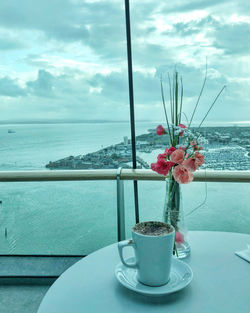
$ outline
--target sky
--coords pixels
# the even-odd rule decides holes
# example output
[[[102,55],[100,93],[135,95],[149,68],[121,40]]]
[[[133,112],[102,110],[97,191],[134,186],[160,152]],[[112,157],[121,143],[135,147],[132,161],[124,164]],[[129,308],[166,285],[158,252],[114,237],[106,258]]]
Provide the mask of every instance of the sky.
[[[21,0],[0,1],[0,121],[29,120],[102,120],[129,121],[129,105],[124,0],[35,0]],[[208,117],[206,123],[250,123],[250,2],[246,0],[193,0],[159,1],[149,0],[130,0],[135,112],[136,121],[155,121],[164,122],[164,117],[160,89],[160,77],[163,78],[167,106],[169,110],[169,94],[167,78],[176,69],[182,77],[184,86],[184,95],[183,110],[189,120],[198,97],[205,74],[206,60],[208,68],[206,85],[194,119],[195,123],[199,123],[223,86],[226,87]]]

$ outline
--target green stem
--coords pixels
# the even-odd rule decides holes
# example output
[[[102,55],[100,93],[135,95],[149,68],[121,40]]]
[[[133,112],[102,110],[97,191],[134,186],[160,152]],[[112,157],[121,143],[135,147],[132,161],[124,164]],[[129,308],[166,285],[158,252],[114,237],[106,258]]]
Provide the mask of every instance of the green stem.
[[[165,116],[167,124],[169,135],[169,139],[170,137],[171,144],[173,144],[173,141],[171,135],[170,128],[169,124],[168,117],[166,109],[165,99],[164,94],[162,80],[161,81],[161,93],[163,105]]]
[[[175,75],[175,125],[178,126],[178,72],[176,72]]]
[[[175,181],[171,173],[169,177],[168,184],[168,192],[167,203],[164,205],[166,206],[164,219],[166,223],[169,223],[175,227],[176,231],[178,231],[178,227],[180,206],[180,188],[179,184]]]
[[[172,89],[173,99],[172,114],[172,123],[174,126],[174,121],[175,111],[174,112],[175,105],[174,107],[175,99],[175,88],[174,79],[175,81],[174,77],[175,79],[174,72],[173,74]]]
[[[173,100],[172,95],[171,82],[170,77],[168,72],[169,89],[170,97],[170,104],[171,116],[171,120],[173,120],[173,111],[172,113]]]
[[[206,69],[205,76],[201,90],[197,101],[191,117],[190,122],[188,126],[188,128],[190,128],[192,121],[196,111],[198,105],[204,89],[206,83],[207,77],[207,60],[206,63]]]
[[[199,130],[204,121],[214,105],[222,92],[226,87],[225,84],[218,94],[212,104],[204,117],[201,122],[199,126],[198,125],[198,130]]]
[[[183,96],[183,86],[182,77],[180,78],[181,84],[181,100],[180,107],[179,120],[178,124],[182,123],[181,122],[182,112]]]

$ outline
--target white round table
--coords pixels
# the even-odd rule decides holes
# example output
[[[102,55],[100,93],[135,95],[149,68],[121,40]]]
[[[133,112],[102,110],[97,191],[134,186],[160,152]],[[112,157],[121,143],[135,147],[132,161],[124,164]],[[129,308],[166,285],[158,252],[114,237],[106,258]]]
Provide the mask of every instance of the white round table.
[[[118,255],[117,244],[110,245],[93,253],[79,261],[62,274],[49,289],[39,308],[38,313],[154,313],[187,313],[250,313],[250,264],[237,256],[233,252],[245,249],[247,244],[250,244],[250,235],[233,233],[195,231],[189,233],[189,241],[192,249],[191,256],[184,260],[192,267],[194,277],[190,285],[178,292],[166,296],[154,298],[138,294],[120,285],[114,274],[115,267],[120,260]],[[132,249],[127,249],[127,256],[133,255]]]

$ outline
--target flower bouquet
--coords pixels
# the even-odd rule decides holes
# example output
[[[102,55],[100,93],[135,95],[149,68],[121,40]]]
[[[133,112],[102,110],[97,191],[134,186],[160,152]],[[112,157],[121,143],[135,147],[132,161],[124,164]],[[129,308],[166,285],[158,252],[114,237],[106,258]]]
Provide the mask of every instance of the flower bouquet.
[[[159,154],[157,158],[157,162],[151,164],[151,169],[156,172],[165,176],[167,185],[166,199],[164,209],[164,222],[168,223],[174,226],[176,231],[175,248],[175,253],[180,257],[184,257],[188,255],[190,251],[190,247],[186,239],[185,228],[183,225],[183,216],[181,216],[181,197],[180,184],[185,184],[190,183],[193,179],[193,173],[201,167],[204,163],[204,155],[202,154],[203,146],[208,141],[198,132],[201,126],[220,95],[226,86],[222,88],[218,94],[196,130],[190,128],[206,82],[207,72],[206,70],[205,79],[191,117],[189,120],[182,110],[183,98],[183,90],[182,77],[179,78],[178,72],[174,72],[172,82],[169,76],[170,104],[170,117],[167,113],[162,80],[161,81],[161,94],[167,127],[165,128],[161,125],[158,126],[156,131],[159,136],[168,134],[168,145],[163,153]],[[182,118],[183,114],[186,118],[186,123],[182,124]]]

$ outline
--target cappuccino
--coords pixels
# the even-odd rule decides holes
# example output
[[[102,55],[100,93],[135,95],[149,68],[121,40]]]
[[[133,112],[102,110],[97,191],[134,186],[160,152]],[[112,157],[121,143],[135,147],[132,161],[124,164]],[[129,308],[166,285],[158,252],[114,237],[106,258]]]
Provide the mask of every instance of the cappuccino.
[[[155,221],[137,223],[132,230],[132,240],[126,241],[122,241],[118,243],[118,249],[121,260],[124,266],[137,269],[137,278],[140,283],[150,286],[161,286],[169,282],[169,280],[175,235],[175,231],[174,227],[166,223]],[[123,255],[123,248],[128,246],[133,247],[135,254],[135,263],[127,263]]]
[[[162,222],[150,221],[149,222],[145,222],[139,223],[134,226],[132,230],[137,233],[147,236],[163,236],[173,232],[173,227],[170,225]]]

